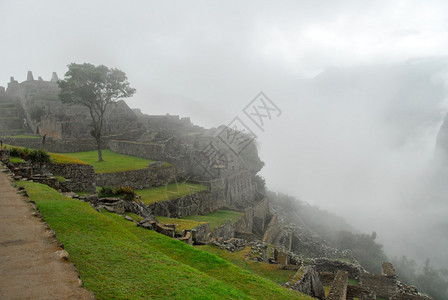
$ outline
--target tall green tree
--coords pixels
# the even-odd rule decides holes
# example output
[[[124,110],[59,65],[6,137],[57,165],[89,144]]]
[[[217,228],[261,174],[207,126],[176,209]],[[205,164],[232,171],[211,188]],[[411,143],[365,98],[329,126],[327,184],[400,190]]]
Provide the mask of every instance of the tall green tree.
[[[92,129],[91,134],[96,140],[98,152],[98,160],[103,162],[102,153],[103,141],[102,141],[104,118],[107,107],[120,99],[132,96],[136,90],[131,88],[125,73],[118,69],[109,68],[103,65],[96,66],[87,63],[81,64],[72,63],[68,66],[68,70],[63,80],[58,81],[60,89],[59,98],[63,103],[81,105],[88,108],[92,121]]]

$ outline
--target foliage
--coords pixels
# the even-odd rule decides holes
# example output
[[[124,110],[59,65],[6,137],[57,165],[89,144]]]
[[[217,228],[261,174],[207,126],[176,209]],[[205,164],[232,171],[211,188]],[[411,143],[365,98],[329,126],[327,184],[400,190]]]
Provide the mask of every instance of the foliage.
[[[382,248],[383,246],[375,242],[376,234],[369,235],[365,234],[356,234],[346,231],[342,231],[332,239],[332,245],[339,249],[350,249],[354,257],[360,262],[363,267],[370,272],[378,274],[382,273],[381,272],[381,266],[383,262],[388,260]]]
[[[205,215],[193,215],[182,218],[183,219],[190,220],[194,220],[200,222],[206,222],[210,223],[210,228],[213,232],[215,228],[223,224],[224,224],[230,220],[233,222],[235,222],[240,219],[243,215],[245,213],[241,212],[228,210],[219,210]]]
[[[37,149],[31,149],[19,147],[9,147],[10,151],[10,156],[20,158],[26,161],[30,161],[34,163],[41,163],[50,162],[50,156],[46,151]]]
[[[404,256],[399,259],[393,259],[392,262],[399,278],[399,279],[405,283],[415,285],[420,291],[428,294],[436,299],[448,299],[448,270],[444,269],[438,269],[432,266],[429,259],[426,260],[423,266],[419,267],[415,261]]]
[[[97,142],[98,150],[98,161],[103,161],[102,154],[102,140],[104,117],[107,107],[111,104],[122,98],[130,97],[135,93],[135,89],[131,88],[124,72],[118,69],[110,69],[103,65],[96,66],[87,63],[81,64],[71,63],[68,67],[64,80],[57,81],[61,89],[59,95],[59,99],[64,103],[81,105],[87,107],[90,113],[93,128],[91,133]]]
[[[118,215],[105,212],[98,213],[86,203],[65,197],[47,186],[30,182],[19,182],[18,184],[25,187],[31,199],[36,202],[45,220],[51,227],[70,254],[70,261],[74,263],[86,288],[93,291],[97,299],[142,299],[159,298],[182,299],[247,299],[251,298],[266,299],[312,299],[297,292],[287,290],[269,281],[242,269],[214,255],[194,248],[187,244],[137,226]]]
[[[122,197],[126,200],[134,200],[137,194],[133,188],[129,186],[124,187],[114,188],[109,186],[105,186],[101,188],[99,192],[99,197],[114,197],[114,196],[118,197]]]
[[[97,151],[90,151],[71,153],[65,154],[75,158],[76,158],[88,164],[93,165],[96,173],[112,173],[129,171],[142,169],[147,168],[150,163],[154,161],[133,156],[124,155],[112,152],[112,151],[107,149],[102,151],[105,161],[101,162],[97,161]]]
[[[66,164],[80,164],[87,165],[87,163],[79,160],[73,157],[72,157],[65,155],[42,151],[43,150],[31,150],[27,148],[18,146],[14,146],[6,145],[6,146],[10,151],[10,156],[12,157],[16,157],[20,158],[22,154],[20,153],[26,153],[32,151],[41,151],[48,154],[50,158],[49,162],[55,163]],[[35,155],[38,156],[40,155]]]
[[[146,189],[140,190],[136,190],[137,194],[141,196],[144,203],[148,205],[152,203],[174,199],[193,194],[207,189],[207,187],[203,185],[190,183],[172,183],[165,186]]]

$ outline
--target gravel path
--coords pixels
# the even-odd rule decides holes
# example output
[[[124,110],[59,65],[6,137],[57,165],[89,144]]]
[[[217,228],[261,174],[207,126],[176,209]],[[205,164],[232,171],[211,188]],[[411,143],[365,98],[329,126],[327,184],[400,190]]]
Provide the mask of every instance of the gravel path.
[[[61,261],[55,252],[59,250],[49,237],[49,231],[45,229],[44,224],[39,218],[32,216],[32,207],[24,201],[24,198],[17,194],[17,190],[12,186],[10,178],[4,173],[0,171],[0,299],[4,300],[8,299],[94,299],[93,294],[80,286],[77,273],[72,263]]]

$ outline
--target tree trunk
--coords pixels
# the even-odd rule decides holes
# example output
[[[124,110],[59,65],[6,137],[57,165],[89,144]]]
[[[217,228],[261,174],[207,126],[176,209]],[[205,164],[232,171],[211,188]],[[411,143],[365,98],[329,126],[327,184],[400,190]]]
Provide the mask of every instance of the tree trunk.
[[[100,137],[96,139],[98,152],[98,162],[102,162],[103,161],[102,154],[102,145],[101,141],[102,142]]]

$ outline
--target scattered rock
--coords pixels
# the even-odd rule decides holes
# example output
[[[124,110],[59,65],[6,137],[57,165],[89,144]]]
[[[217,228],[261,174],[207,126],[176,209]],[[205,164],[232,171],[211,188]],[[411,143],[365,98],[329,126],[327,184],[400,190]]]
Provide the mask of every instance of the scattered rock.
[[[54,253],[58,256],[58,257],[60,260],[67,261],[69,256],[68,252],[64,250],[59,250]]]
[[[130,217],[126,215],[125,217],[124,215],[124,219],[128,220],[129,221],[134,222],[134,220]]]

